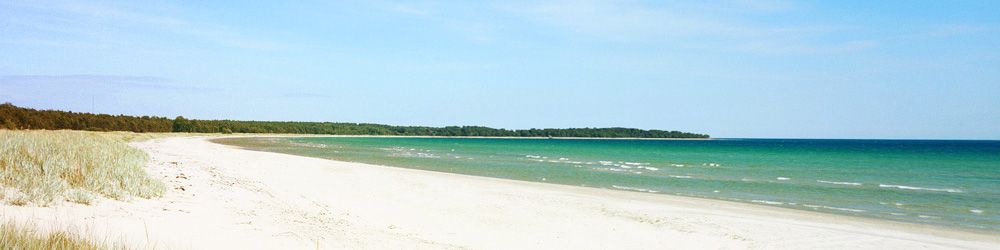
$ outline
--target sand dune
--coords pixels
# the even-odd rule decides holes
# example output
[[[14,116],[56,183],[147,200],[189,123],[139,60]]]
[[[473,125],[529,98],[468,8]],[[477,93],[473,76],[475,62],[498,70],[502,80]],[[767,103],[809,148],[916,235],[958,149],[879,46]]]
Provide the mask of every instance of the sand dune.
[[[545,184],[386,167],[245,150],[212,143],[203,136],[160,139],[133,144],[151,155],[148,172],[167,183],[169,190],[165,197],[148,200],[138,199],[126,202],[103,199],[90,206],[67,204],[46,208],[2,206],[2,218],[49,228],[71,229],[99,239],[124,240],[137,247],[154,247],[158,249],[209,249],[220,248],[265,249],[362,248],[369,249],[452,248],[497,249],[543,248],[548,249],[743,249],[750,248],[773,249],[1000,249],[1000,235],[950,230],[927,226],[879,221],[746,204],[673,196]]]

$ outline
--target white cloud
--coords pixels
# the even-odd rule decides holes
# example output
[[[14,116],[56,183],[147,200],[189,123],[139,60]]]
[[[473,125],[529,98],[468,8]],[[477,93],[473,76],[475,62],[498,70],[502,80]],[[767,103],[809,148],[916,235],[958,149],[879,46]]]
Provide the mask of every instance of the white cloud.
[[[766,41],[747,43],[737,47],[738,50],[760,54],[829,54],[853,52],[867,49],[875,47],[881,44],[876,40],[855,40],[829,44],[806,44],[790,42],[772,41]]]
[[[126,89],[140,89],[161,90],[184,91],[207,91],[212,90],[207,88],[180,85],[175,83],[170,79],[158,77],[145,76],[103,75],[90,75],[82,74],[80,75],[0,75],[0,86],[15,86],[35,88],[47,87],[56,88],[71,88],[78,87],[115,89],[119,90]]]
[[[200,40],[231,48],[271,51],[287,48],[278,44],[244,34],[236,29],[220,24],[197,22],[171,16],[155,11],[119,6],[104,5],[90,2],[62,1],[41,3],[16,1],[10,4],[13,10],[8,10],[18,15],[0,19],[0,26],[9,26],[3,29],[20,29],[29,33],[37,33],[46,38],[38,37],[22,38],[36,40],[47,39],[53,41],[38,44],[66,44],[65,39],[50,38],[54,36],[68,36],[90,39],[95,46],[103,44],[124,44],[129,42],[119,36],[131,34],[136,30],[147,31],[151,30]]]
[[[797,10],[795,6],[778,1],[737,1],[717,3],[682,4],[654,4],[626,1],[554,1],[537,4],[506,5],[504,9],[521,15],[542,25],[564,30],[572,34],[620,42],[667,42],[677,45],[693,48],[731,50],[758,53],[839,53],[867,49],[877,46],[878,42],[872,39],[815,42],[826,36],[849,29],[835,25],[811,24],[777,25],[755,21],[754,17]]]

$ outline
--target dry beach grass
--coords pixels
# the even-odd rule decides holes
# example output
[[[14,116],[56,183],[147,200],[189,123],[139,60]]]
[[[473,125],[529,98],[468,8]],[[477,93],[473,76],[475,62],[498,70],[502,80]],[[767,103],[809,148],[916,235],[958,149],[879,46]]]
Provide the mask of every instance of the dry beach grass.
[[[164,188],[162,182],[148,177],[143,167],[148,158],[145,153],[128,145],[128,141],[153,138],[158,134],[141,134],[122,132],[46,131],[18,131],[0,130],[0,185],[3,189],[0,199],[9,204],[47,206],[56,202],[65,201],[84,204],[90,203],[96,195],[122,200],[132,197],[152,198],[163,194]]]
[[[48,206],[63,201],[90,205],[97,195],[120,200],[133,197],[152,198],[163,194],[164,186],[160,181],[150,178],[143,169],[148,157],[144,152],[127,145],[127,142],[166,136],[159,134],[141,134],[125,132],[43,131],[20,131],[0,130],[0,200],[11,205],[20,206]],[[8,222],[0,224],[0,249],[104,249],[108,247],[64,230],[60,231],[37,230],[32,226]]]
[[[85,239],[76,234],[63,231],[55,232],[44,232],[33,230],[29,227],[19,226],[13,223],[0,223],[0,249],[76,249],[87,250],[106,249],[107,247],[93,241]]]

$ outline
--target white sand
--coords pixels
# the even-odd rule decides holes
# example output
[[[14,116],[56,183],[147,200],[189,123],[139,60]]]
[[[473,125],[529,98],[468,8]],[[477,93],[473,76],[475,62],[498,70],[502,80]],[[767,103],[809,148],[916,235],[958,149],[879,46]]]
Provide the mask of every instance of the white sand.
[[[150,154],[149,174],[162,178],[169,187],[165,197],[150,200],[140,199],[124,202],[102,199],[92,206],[65,204],[49,208],[2,206],[0,217],[45,228],[69,229],[109,241],[124,240],[135,246],[162,249],[299,249],[334,248],[396,249],[427,248],[520,249],[527,248],[566,249],[739,249],[752,248],[775,249],[1000,249],[1000,235],[957,231],[926,226],[870,220],[747,204],[663,195],[534,183],[333,161],[273,153],[249,151],[212,143],[203,138],[186,137],[161,139],[134,144]]]

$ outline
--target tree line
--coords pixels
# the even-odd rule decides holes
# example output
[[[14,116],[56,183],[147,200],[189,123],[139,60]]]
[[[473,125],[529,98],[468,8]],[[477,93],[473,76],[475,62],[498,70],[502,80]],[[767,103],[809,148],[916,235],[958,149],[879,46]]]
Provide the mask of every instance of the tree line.
[[[395,126],[379,124],[357,123],[265,121],[207,120],[188,119],[181,116],[171,119],[163,117],[96,114],[53,110],[41,110],[19,107],[9,103],[0,104],[0,129],[41,129],[54,130],[61,129],[103,131],[223,133],[271,133],[304,134],[357,135],[447,136],[521,137],[597,137],[612,138],[617,137],[640,138],[709,138],[709,135],[676,131],[648,130],[629,128],[578,128],[556,129],[529,129],[517,130],[499,129],[480,126],[458,126],[436,127],[412,126]]]

